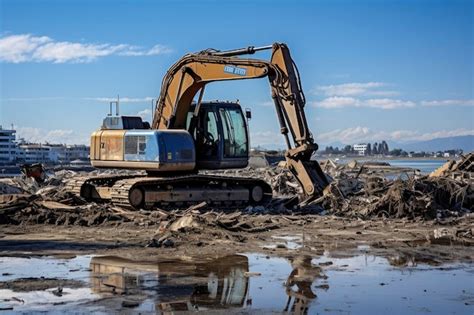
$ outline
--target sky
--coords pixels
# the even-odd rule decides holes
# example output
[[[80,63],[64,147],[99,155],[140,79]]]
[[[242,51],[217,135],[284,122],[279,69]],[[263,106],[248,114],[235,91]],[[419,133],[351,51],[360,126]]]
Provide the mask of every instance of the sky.
[[[108,113],[109,101],[121,96],[121,114],[138,115],[150,120],[152,99],[158,98],[162,78],[170,66],[186,53],[212,48],[223,50],[282,42],[287,44],[299,69],[307,101],[305,109],[310,129],[319,144],[339,143],[348,144],[383,140],[402,142],[474,134],[474,39],[473,32],[474,1],[171,1],[46,1],[0,0],[0,124],[5,128],[15,127],[18,136],[30,141],[57,143],[88,143],[90,133],[99,128],[103,118]],[[250,125],[252,146],[273,147],[283,145],[266,78],[236,82],[212,83],[206,87],[205,100],[239,100],[243,107],[252,108],[253,116]],[[269,59],[269,52],[262,52],[251,57]]]

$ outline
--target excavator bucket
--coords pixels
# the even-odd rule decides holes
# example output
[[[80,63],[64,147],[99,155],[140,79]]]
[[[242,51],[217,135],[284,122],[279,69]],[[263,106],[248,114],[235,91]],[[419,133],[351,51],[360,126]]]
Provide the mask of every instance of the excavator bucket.
[[[288,158],[286,160],[288,168],[292,173],[298,181],[303,189],[304,195],[299,205],[303,206],[316,199],[322,196],[324,189],[328,186],[330,182],[330,178],[323,172],[318,162],[314,160],[305,161]]]

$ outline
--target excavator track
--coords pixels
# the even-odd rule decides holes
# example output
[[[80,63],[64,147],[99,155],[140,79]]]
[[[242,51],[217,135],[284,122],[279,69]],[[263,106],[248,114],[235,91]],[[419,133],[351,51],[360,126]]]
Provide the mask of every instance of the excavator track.
[[[77,177],[68,181],[65,186],[66,190],[89,201],[102,201],[107,198],[102,197],[97,189],[111,187],[115,184],[115,182],[129,178],[137,178],[137,175],[102,175],[93,177],[87,176]]]
[[[170,177],[157,177],[141,176],[134,176],[103,176],[78,178],[66,185],[70,191],[88,200],[101,201],[109,201],[118,206],[133,209],[151,209],[158,207],[162,209],[182,207],[192,205],[204,201],[215,207],[229,207],[247,205],[264,205],[272,199],[272,188],[264,181],[259,179],[240,177],[232,177],[212,175],[193,175]]]

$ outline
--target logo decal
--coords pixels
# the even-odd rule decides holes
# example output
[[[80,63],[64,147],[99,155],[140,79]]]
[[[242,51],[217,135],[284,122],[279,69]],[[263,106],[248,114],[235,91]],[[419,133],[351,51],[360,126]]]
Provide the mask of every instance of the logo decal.
[[[241,68],[233,66],[225,66],[224,68],[224,72],[232,74],[240,75],[241,76],[245,76],[247,70],[245,68]]]

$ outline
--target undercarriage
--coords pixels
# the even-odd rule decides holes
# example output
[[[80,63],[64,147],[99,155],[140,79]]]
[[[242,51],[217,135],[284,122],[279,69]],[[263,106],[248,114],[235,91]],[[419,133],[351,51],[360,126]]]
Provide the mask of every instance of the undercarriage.
[[[81,177],[68,182],[68,190],[89,201],[104,202],[111,202],[118,206],[135,209],[151,209],[155,208],[166,209],[204,202],[215,207],[227,207],[247,205],[265,205],[272,199],[272,189],[264,180],[242,177],[232,177],[195,174],[197,175],[187,175],[167,177],[163,177],[128,175],[119,176],[115,175],[107,175],[92,177]]]

